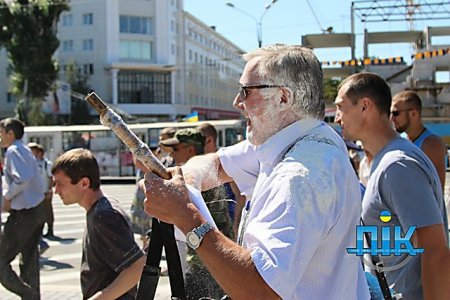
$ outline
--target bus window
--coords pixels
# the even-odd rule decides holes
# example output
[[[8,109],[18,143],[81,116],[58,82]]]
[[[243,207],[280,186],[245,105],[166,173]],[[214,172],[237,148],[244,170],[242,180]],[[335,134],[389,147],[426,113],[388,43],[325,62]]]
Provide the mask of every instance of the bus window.
[[[225,131],[225,146],[233,145],[233,144],[237,143],[238,139],[238,133],[237,129],[233,128],[227,128]]]
[[[30,136],[30,139],[29,137],[28,142],[34,142],[39,144],[43,146],[45,150],[47,157],[47,153],[53,151],[53,137],[49,135],[45,135],[41,136]]]
[[[120,162],[120,166],[119,175],[122,176],[134,176],[135,174],[135,167],[133,161],[133,155],[126,145],[122,142],[120,142],[120,158],[119,156]]]
[[[89,132],[63,132],[63,147],[64,151],[77,148],[84,148],[89,149]]]
[[[121,159],[120,150],[120,141],[117,137],[112,131],[103,130],[101,131],[95,131],[91,132],[90,139],[90,149],[95,156],[98,162],[100,169],[101,176],[120,176]]]
[[[219,148],[225,146],[224,139],[224,131],[222,130],[217,130],[217,144]]]
[[[159,145],[159,134],[161,129],[159,128],[150,128],[152,129],[148,129],[148,141],[146,141],[149,147],[152,148],[157,148]]]

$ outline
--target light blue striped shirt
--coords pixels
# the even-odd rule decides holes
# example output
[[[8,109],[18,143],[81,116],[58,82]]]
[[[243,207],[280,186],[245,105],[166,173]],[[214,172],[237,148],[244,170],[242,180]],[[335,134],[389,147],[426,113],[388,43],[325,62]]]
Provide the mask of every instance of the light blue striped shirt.
[[[40,175],[36,160],[29,148],[25,146],[21,140],[15,140],[8,148],[5,154],[4,177],[5,183],[5,188],[3,191],[4,198],[11,199],[11,209],[16,210],[28,209],[37,206],[44,198],[44,184]]]

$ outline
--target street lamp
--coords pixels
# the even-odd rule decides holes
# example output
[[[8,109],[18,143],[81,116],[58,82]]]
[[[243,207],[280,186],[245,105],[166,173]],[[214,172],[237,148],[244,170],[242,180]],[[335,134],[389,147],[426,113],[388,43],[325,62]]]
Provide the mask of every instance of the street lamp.
[[[230,2],[227,2],[226,5],[244,14],[253,19],[256,23],[257,28],[257,32],[258,46],[262,48],[262,22],[263,18],[271,7],[279,0],[272,0],[270,3],[265,6],[265,9],[262,15],[261,15],[259,19],[245,11],[240,9]]]

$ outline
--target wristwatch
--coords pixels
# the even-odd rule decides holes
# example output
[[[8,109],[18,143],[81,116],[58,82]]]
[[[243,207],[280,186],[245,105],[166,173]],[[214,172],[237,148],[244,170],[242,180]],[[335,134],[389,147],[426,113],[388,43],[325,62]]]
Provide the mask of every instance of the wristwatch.
[[[186,242],[188,246],[194,250],[198,249],[202,240],[206,233],[213,229],[213,226],[207,222],[200,226],[196,228],[195,228],[186,235]]]

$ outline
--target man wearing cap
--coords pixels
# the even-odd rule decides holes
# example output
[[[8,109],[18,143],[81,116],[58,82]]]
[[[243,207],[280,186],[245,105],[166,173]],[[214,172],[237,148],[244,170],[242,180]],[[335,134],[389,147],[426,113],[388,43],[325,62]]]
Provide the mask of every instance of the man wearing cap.
[[[53,177],[51,173],[52,166],[52,162],[44,156],[45,150],[43,146],[37,143],[32,142],[27,145],[31,150],[36,159],[40,172],[40,174],[44,182],[44,186],[45,194],[44,202],[46,213],[45,215],[46,219],[47,228],[47,232],[44,236],[48,238],[54,238],[53,228],[54,220],[54,216],[52,204],[53,190],[52,192],[53,182]]]
[[[188,267],[185,273],[187,299],[198,299],[204,297],[219,299],[225,294],[200,260],[197,254],[191,249],[188,250],[187,261]],[[205,143],[205,137],[199,130],[187,128],[178,130],[173,138],[160,141],[161,145],[172,148],[172,155],[177,165],[180,166],[184,164],[191,158],[204,153]],[[201,193],[213,218],[219,230],[226,236],[232,239],[234,235],[232,225],[232,221],[228,211],[228,196],[224,186],[219,186]],[[176,237],[179,247],[182,245],[183,249],[187,249],[184,235],[179,235],[180,231],[176,230]],[[180,254],[180,258],[183,260],[182,254],[179,248]]]
[[[204,150],[205,138],[202,133],[194,129],[189,128],[185,129],[181,129],[176,132],[173,138],[166,139],[160,141],[160,145],[172,148],[172,156],[176,164],[176,165],[180,166],[184,164],[192,157],[198,155],[203,154]]]

